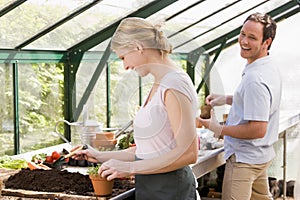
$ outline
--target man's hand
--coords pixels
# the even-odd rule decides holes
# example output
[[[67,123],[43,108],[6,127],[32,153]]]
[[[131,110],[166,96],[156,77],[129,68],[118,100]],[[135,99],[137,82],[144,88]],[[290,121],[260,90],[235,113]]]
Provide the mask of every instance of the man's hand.
[[[196,124],[201,127],[202,126],[203,126],[208,129],[214,132],[214,137],[219,138],[222,134],[222,127],[216,118],[213,108],[211,111],[211,118],[207,119],[202,119],[204,118],[198,117],[196,119]]]
[[[212,107],[217,106],[221,106],[226,104],[227,103],[226,101],[226,97],[225,95],[211,94],[207,96],[206,99],[206,103],[207,105],[211,105]]]

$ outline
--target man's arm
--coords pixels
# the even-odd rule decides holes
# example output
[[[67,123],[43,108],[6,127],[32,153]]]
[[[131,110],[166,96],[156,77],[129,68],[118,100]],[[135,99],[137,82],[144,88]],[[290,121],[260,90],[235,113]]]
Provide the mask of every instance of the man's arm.
[[[230,136],[235,138],[244,139],[253,139],[262,138],[265,136],[267,129],[268,122],[262,121],[250,121],[247,123],[234,126],[223,126],[222,128],[221,135],[223,136],[225,135]]]

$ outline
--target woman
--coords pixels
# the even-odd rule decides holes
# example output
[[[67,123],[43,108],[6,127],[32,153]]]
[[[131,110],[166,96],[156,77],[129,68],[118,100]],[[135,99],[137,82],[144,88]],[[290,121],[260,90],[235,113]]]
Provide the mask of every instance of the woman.
[[[195,119],[198,107],[195,89],[189,77],[183,70],[178,68],[172,60],[167,56],[172,52],[172,47],[160,30],[149,22],[141,18],[126,18],[121,22],[112,38],[111,45],[112,49],[124,63],[124,68],[135,70],[139,76],[144,77],[149,74],[154,77],[154,83],[144,103],[136,115],[134,122],[134,139],[137,146],[124,150],[99,152],[92,148],[85,150],[79,151],[75,157],[77,159],[85,159],[92,162],[98,162],[102,163],[98,173],[110,180],[116,178],[135,175],[135,199],[142,199],[183,200],[196,199],[196,185],[194,177],[189,164],[195,163],[198,157],[197,142],[195,123]]]

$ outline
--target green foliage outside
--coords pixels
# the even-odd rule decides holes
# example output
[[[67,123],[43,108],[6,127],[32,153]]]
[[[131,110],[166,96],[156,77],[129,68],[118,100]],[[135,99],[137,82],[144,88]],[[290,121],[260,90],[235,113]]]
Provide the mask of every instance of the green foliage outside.
[[[50,64],[42,63],[40,64],[20,64],[18,68],[18,88],[19,124],[21,151],[24,152],[30,151],[60,143],[62,142],[50,133],[54,130],[54,125],[57,119],[62,118],[63,114],[63,64]],[[0,95],[4,102],[0,107],[1,112],[0,125],[0,142],[2,147],[0,150],[0,155],[13,155],[14,135],[14,106],[13,99],[12,74],[11,65],[6,64],[4,65],[0,65],[0,84],[4,86],[2,90],[4,90]]]

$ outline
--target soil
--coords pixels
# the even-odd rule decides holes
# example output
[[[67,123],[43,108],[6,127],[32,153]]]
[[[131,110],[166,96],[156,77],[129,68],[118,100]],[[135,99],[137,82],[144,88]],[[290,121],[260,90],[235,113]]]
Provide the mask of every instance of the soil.
[[[69,194],[84,195],[94,196],[93,191],[94,193],[93,187],[88,175],[84,175],[77,172],[75,173],[53,169],[51,170],[37,170],[23,169],[19,172],[9,177],[5,182],[5,188],[15,189],[19,189],[35,191],[50,192],[57,192]],[[116,179],[114,183],[113,193],[112,196],[116,196],[134,187],[134,182],[127,179],[122,180]]]

